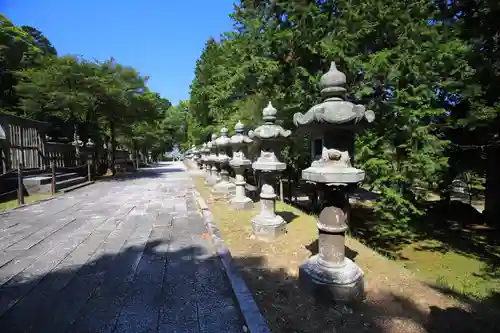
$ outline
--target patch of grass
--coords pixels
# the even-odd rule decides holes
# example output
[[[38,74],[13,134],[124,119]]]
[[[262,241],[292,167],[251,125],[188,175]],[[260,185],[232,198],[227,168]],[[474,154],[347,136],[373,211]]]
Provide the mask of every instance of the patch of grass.
[[[104,175],[96,177],[97,180],[102,180],[109,179],[113,177],[113,175],[112,171],[108,169],[106,173]]]
[[[500,280],[492,274],[483,274],[490,269],[488,263],[475,256],[462,254],[455,251],[444,243],[437,240],[422,240],[408,245],[402,248],[399,252],[401,259],[398,261],[407,268],[415,272],[421,277],[427,281],[438,284],[451,289],[461,294],[479,299],[484,299],[488,297],[493,293],[500,292]]]
[[[32,203],[37,201],[51,197],[51,193],[46,193],[42,194],[37,194],[29,196],[25,196],[24,200],[26,205],[27,204]],[[17,199],[13,200],[12,200],[0,203],[0,211],[1,211],[18,207]]]
[[[414,267],[410,267],[413,271],[405,269],[397,262],[389,260],[350,237],[346,237],[346,255],[357,262],[364,271],[367,284],[367,298],[364,303],[355,305],[355,312],[344,312],[342,308],[331,303],[326,305],[319,303],[298,281],[298,268],[308,258],[317,252],[317,237],[316,218],[288,205],[277,201],[276,211],[288,221],[287,234],[269,243],[257,241],[252,234],[251,218],[259,213],[258,202],[253,210],[243,211],[232,211],[226,200],[212,196],[210,190],[204,185],[202,177],[194,177],[195,185],[208,204],[223,237],[266,319],[272,332],[331,332],[335,331],[350,332],[423,332],[430,322],[439,327],[451,321],[445,309],[455,309],[451,313],[461,321],[458,326],[471,325],[469,315],[460,316],[456,313],[465,312],[465,305],[454,299],[449,297],[417,278]],[[443,316],[429,317],[430,307],[443,311]],[[441,280],[451,279],[452,273],[445,275],[441,272]]]
[[[476,209],[467,204],[452,200],[449,207],[438,201],[434,204],[430,204],[425,216],[392,238],[385,234],[377,226],[377,217],[365,203],[358,204],[353,210],[354,219],[351,224],[356,238],[415,273],[417,277],[430,284],[437,284],[461,295],[481,301],[500,291],[500,233],[481,223],[481,216]],[[496,307],[500,308],[500,300],[497,299]]]

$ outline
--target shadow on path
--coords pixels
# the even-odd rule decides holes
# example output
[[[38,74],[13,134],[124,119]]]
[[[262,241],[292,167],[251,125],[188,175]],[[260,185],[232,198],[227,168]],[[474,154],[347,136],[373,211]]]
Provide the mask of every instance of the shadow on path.
[[[225,322],[235,319],[227,317],[227,300],[234,296],[229,289],[222,290],[212,287],[220,283],[228,284],[225,275],[220,275],[214,280],[207,279],[204,272],[217,270],[222,271],[220,260],[200,247],[192,246],[169,252],[164,241],[152,241],[143,246],[130,246],[116,254],[105,254],[81,266],[53,271],[43,277],[21,276],[8,282],[0,288],[0,332],[153,332],[194,331],[220,333],[238,333],[232,328],[226,328]],[[498,332],[493,315],[488,312],[486,305],[461,298],[471,308],[471,312],[456,308],[439,308],[421,309],[414,301],[395,294],[376,295],[378,302],[367,302],[354,306],[351,310],[340,305],[319,303],[300,285],[298,280],[283,270],[270,270],[265,268],[265,257],[233,257],[234,262],[241,268],[244,277],[273,332],[368,332],[375,333],[390,332],[471,333],[475,332],[488,333]],[[408,323],[400,327],[402,321]]]
[[[105,254],[83,265],[67,269],[55,270],[42,277],[30,276],[19,276],[0,287],[0,332],[7,332],[172,332],[187,332],[201,328],[202,332],[221,332],[234,333],[235,323],[242,328],[242,322],[236,311],[229,311],[227,307],[234,307],[233,296],[225,277],[222,273],[222,266],[218,257],[213,256],[200,247],[191,246],[175,251],[168,251],[164,241],[152,241],[143,246],[130,246],[116,254]]]

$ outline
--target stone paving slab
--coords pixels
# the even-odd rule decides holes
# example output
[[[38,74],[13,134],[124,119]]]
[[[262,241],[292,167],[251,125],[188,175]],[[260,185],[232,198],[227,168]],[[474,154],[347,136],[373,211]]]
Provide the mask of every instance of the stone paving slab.
[[[124,179],[101,182],[41,203],[0,214],[0,332],[161,332],[232,333],[243,332],[244,324],[222,266],[209,239],[202,238],[207,231],[193,195],[194,187],[181,162],[175,162],[144,170]]]

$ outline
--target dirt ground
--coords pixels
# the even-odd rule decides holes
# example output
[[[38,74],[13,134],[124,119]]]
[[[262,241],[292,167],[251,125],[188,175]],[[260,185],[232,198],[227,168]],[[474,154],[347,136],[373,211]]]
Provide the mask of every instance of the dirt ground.
[[[352,238],[346,238],[346,255],[358,263],[365,273],[367,297],[364,302],[348,306],[332,303],[326,304],[316,301],[298,281],[298,267],[305,260],[317,252],[317,231],[314,217],[307,215],[295,208],[279,202],[277,204],[277,212],[288,222],[286,234],[270,244],[253,239],[250,218],[258,213],[258,202],[251,211],[233,211],[225,200],[213,196],[200,177],[194,177],[197,188],[208,205],[221,232],[223,237],[273,332],[375,332],[407,333],[412,332],[437,332],[442,333],[479,332],[483,333],[500,332],[491,319],[493,314],[486,313],[482,306],[471,301],[460,301],[455,297],[450,297],[447,290],[419,281],[414,274],[397,263],[378,254]]]

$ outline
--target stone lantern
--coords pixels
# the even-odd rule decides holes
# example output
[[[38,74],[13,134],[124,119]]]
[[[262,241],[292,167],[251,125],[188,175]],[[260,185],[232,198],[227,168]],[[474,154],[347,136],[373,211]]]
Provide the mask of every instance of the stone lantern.
[[[238,210],[249,209],[253,209],[253,202],[245,193],[245,188],[246,182],[244,176],[245,170],[251,167],[252,162],[247,157],[248,146],[254,141],[244,134],[245,128],[243,124],[239,121],[235,126],[235,135],[231,137],[231,145],[233,148],[233,157],[230,162],[230,166],[234,169],[236,175],[235,179],[236,191],[235,196],[231,199],[230,203],[233,209]]]
[[[217,159],[217,148],[215,142],[216,138],[217,140],[217,136],[214,132],[211,136],[211,140],[207,144],[207,148],[208,148],[210,152],[207,158],[207,162],[209,166],[209,176],[206,181],[207,185],[211,186],[215,185],[218,181],[218,172],[215,163]]]
[[[277,111],[269,101],[268,105],[263,111],[263,119],[265,123],[249,133],[249,136],[258,142],[260,150],[260,155],[252,165],[252,169],[259,172],[260,176],[261,189],[260,196],[260,213],[252,219],[253,232],[256,238],[263,240],[271,240],[282,234],[286,233],[286,223],[283,218],[275,213],[276,194],[274,188],[277,174],[286,169],[286,164],[278,160],[279,150],[282,142],[291,135],[291,131],[283,129],[280,125],[275,124]]]
[[[207,177],[208,177],[209,173],[208,168],[208,163],[207,158],[210,151],[207,146],[207,143],[203,143],[202,146],[201,150],[200,148],[201,157],[200,159],[202,167],[201,165],[201,167],[204,172],[204,176]]]
[[[195,145],[192,145],[190,151],[192,155],[192,160],[197,163],[200,157],[200,152]]]
[[[352,167],[351,162],[354,146],[354,134],[361,121],[365,119],[371,123],[374,119],[374,113],[361,105],[356,105],[345,100],[346,88],[346,76],[338,70],[332,61],[330,70],[322,76],[320,83],[321,89],[321,95],[325,98],[324,102],[314,106],[304,114],[296,113],[293,120],[295,125],[304,129],[311,133],[319,133],[323,136],[319,141],[318,155],[309,168],[302,171],[302,179],[309,182],[313,183],[323,199],[321,212],[317,219],[319,252],[302,264],[299,270],[299,279],[309,285],[315,293],[333,300],[347,302],[363,298],[364,294],[363,272],[358,265],[345,256],[345,236],[349,215],[348,189],[364,180],[365,174],[363,170]]]
[[[217,162],[220,172],[220,181],[214,185],[213,190],[214,194],[220,194],[224,196],[227,196],[235,192],[235,184],[230,182],[228,169],[230,160],[231,159],[228,155],[228,150],[230,149],[231,141],[227,134],[228,134],[228,130],[225,127],[220,130],[220,137],[216,139],[215,143],[217,147],[218,153],[217,158]]]
[[[198,169],[202,169],[203,167],[202,156],[202,152],[201,147],[199,150],[197,147],[193,146],[194,161],[196,162]]]
[[[92,174],[91,172],[93,160],[93,148],[95,147],[95,143],[92,141],[90,137],[89,137],[87,142],[85,145],[87,148],[88,149],[87,154],[87,173],[88,181],[90,182],[92,179]]]

